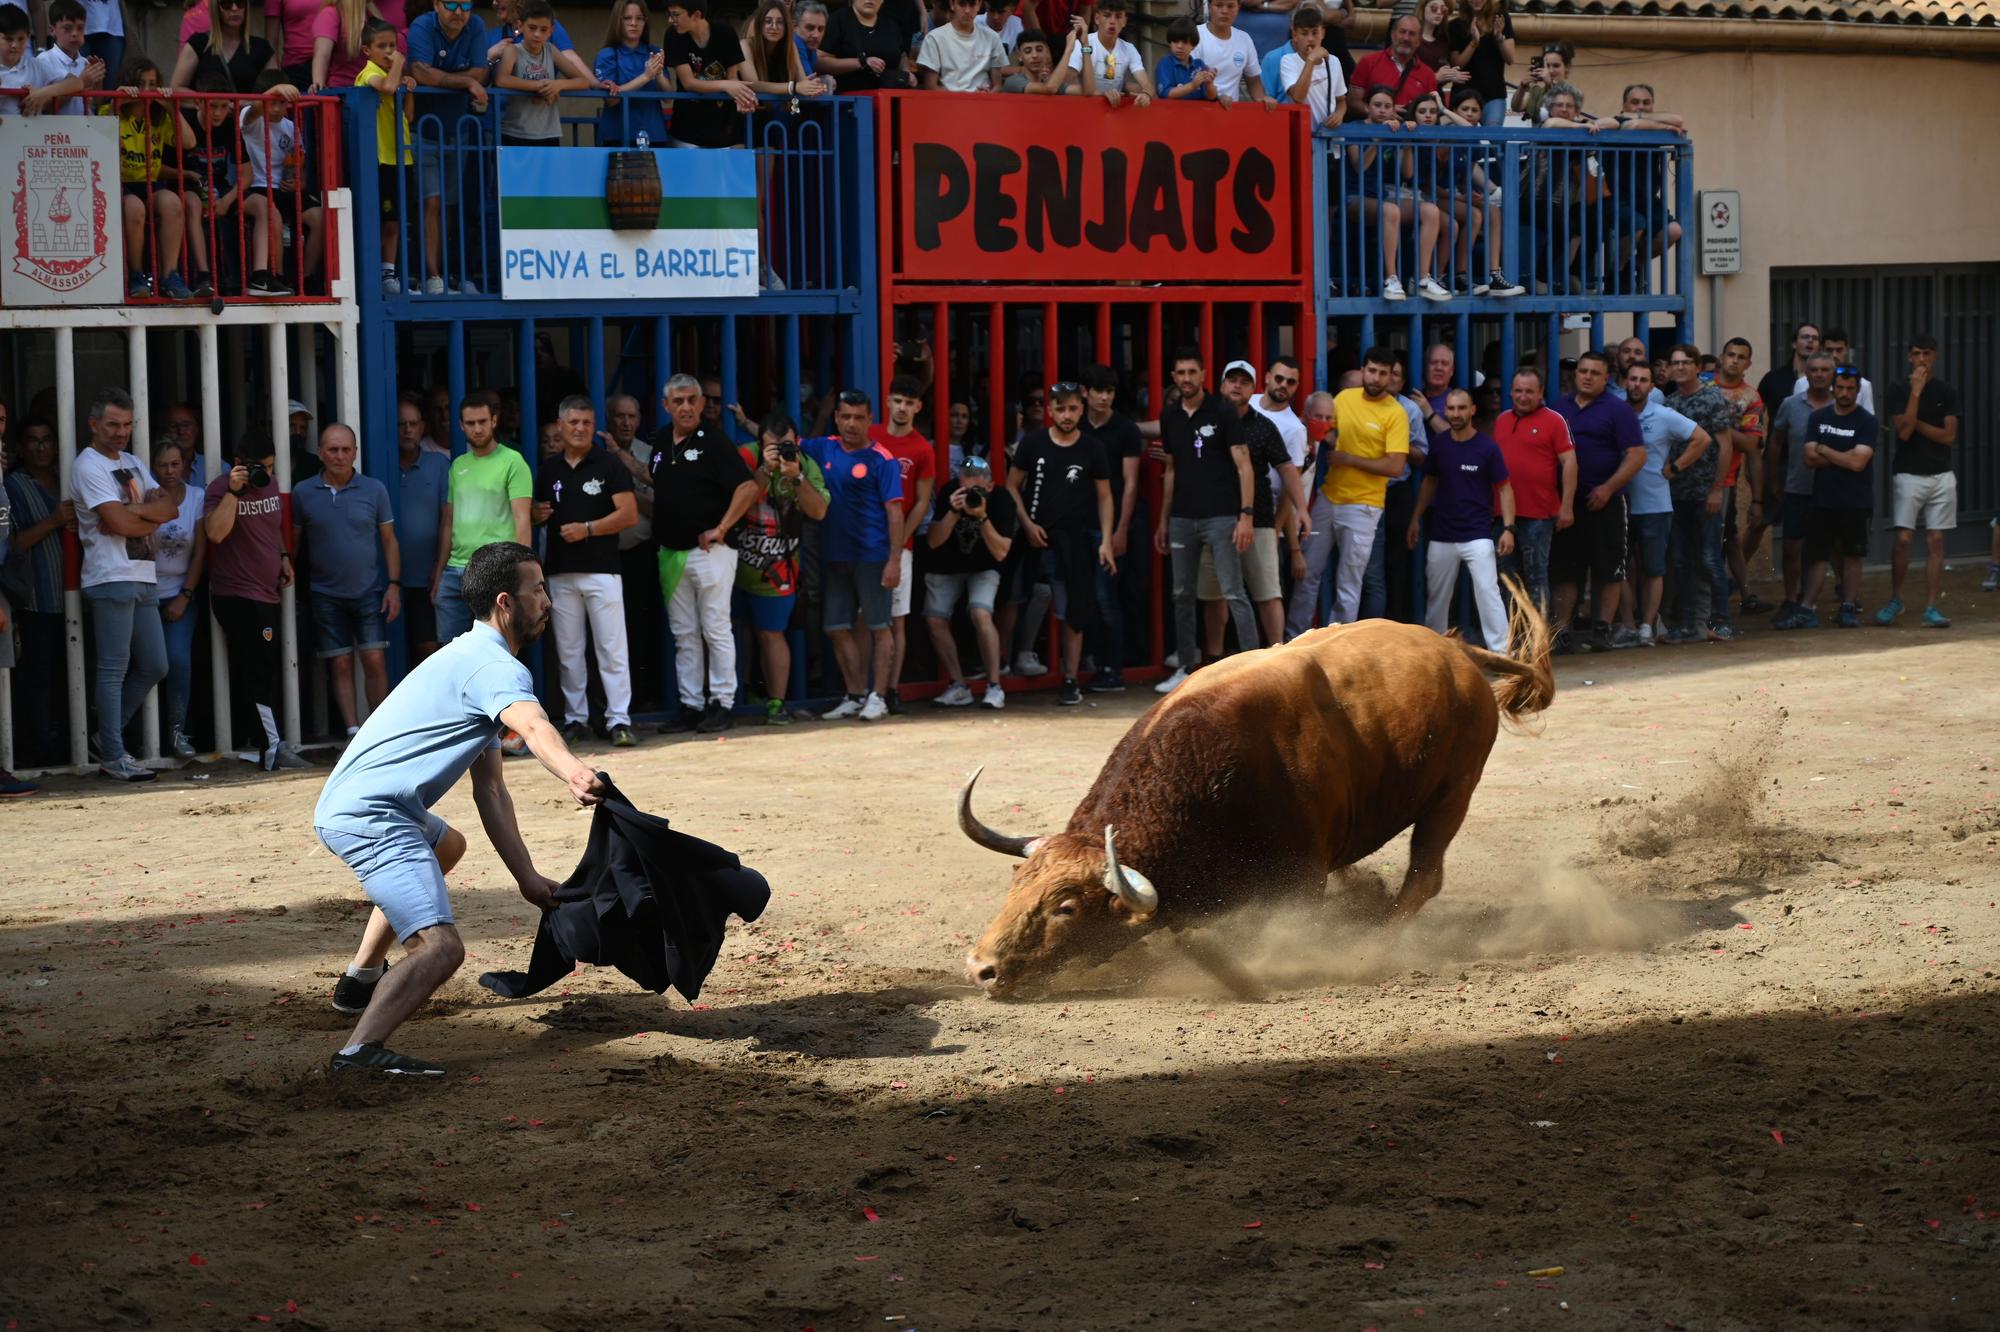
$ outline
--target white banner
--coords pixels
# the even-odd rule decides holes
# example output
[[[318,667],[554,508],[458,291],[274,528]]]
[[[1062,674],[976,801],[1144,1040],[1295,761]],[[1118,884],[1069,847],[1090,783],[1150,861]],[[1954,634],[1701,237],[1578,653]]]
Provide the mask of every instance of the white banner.
[[[9,306],[121,304],[125,298],[122,203],[116,119],[107,116],[11,115],[0,119],[0,176],[8,193],[0,225],[0,251],[6,258],[0,273],[0,303]]]

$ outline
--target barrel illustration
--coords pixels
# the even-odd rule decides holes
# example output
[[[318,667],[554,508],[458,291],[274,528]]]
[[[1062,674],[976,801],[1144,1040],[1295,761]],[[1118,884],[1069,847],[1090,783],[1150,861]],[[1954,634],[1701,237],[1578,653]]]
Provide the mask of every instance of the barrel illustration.
[[[651,150],[619,150],[612,152],[607,166],[605,197],[610,226],[615,230],[652,230],[657,228],[661,198],[661,185],[656,160]]]

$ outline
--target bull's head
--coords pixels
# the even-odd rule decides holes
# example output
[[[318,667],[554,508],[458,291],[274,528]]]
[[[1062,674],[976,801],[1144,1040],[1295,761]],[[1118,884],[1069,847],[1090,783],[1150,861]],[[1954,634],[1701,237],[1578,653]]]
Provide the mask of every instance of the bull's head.
[[[1106,826],[1101,847],[1090,837],[1069,833],[1037,838],[1007,836],[984,825],[971,812],[971,793],[980,773],[975,771],[962,789],[958,805],[959,827],[978,845],[1021,859],[1004,905],[967,958],[967,976],[991,997],[1002,998],[1038,988],[1060,965],[1072,961],[1102,961],[1149,929],[1160,904],[1158,892],[1144,874],[1118,860],[1115,828]]]

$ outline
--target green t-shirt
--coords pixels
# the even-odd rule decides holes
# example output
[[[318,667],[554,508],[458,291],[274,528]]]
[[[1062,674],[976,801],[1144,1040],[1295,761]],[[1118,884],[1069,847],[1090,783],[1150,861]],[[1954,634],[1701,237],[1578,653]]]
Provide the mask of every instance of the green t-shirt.
[[[483,458],[469,451],[452,461],[449,477],[449,502],[452,507],[452,540],[447,567],[464,568],[475,551],[490,543],[515,541],[516,531],[511,501],[532,498],[533,483],[526,461],[517,451],[498,446]]]
[[[755,504],[726,538],[739,554],[735,586],[752,596],[790,596],[798,590],[797,556],[804,516],[797,499],[798,486],[780,475],[773,477],[766,495]],[[801,479],[825,500],[830,495],[819,466],[811,458],[800,455]],[[751,446],[738,446],[746,465],[754,470],[761,460]]]

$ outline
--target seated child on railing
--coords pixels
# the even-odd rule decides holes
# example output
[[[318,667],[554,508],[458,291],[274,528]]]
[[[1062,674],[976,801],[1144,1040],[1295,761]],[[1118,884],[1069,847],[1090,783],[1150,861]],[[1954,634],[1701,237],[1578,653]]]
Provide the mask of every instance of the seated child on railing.
[[[295,237],[302,237],[297,257],[304,279],[315,277],[320,266],[323,211],[316,194],[306,187],[305,166],[297,132],[283,99],[269,96],[284,80],[279,70],[265,70],[255,84],[259,99],[246,103],[239,117],[239,129],[250,171],[249,188],[243,203],[245,216],[252,223],[251,276],[246,290],[255,296],[278,297],[293,295],[295,290],[278,275],[284,270],[282,221],[292,227]]]
[[[211,294],[205,240],[200,232],[200,202],[192,192],[181,189],[181,170],[164,165],[167,148],[184,148],[193,140],[189,128],[163,100],[135,97],[97,105],[98,113],[118,116],[120,162],[130,299],[149,298],[156,294],[153,273],[155,263],[165,274],[156,291],[167,299],[181,301]],[[126,59],[117,76],[121,93],[158,92],[162,80],[157,64],[142,55]],[[197,284],[193,289],[183,278],[178,264],[190,212],[196,221],[191,237]]]
[[[240,149],[236,132],[234,86],[223,71],[208,68],[196,77],[192,90],[205,95],[179,112],[186,123],[178,158],[188,205],[190,229],[197,245],[209,247],[212,271],[227,295],[241,295],[243,278],[238,264],[231,262],[238,221],[236,209],[241,198]],[[207,278],[199,275],[193,286],[196,295],[209,295]]]

